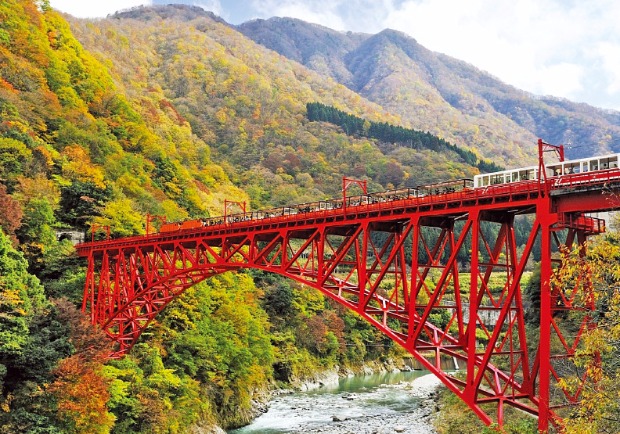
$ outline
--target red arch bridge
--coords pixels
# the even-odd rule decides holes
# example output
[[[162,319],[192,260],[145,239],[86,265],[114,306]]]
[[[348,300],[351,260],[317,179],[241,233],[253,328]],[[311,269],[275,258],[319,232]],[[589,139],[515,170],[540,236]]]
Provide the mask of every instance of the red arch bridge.
[[[218,273],[250,267],[280,274],[317,290],[357,313],[403,347],[454,392],[487,424],[503,424],[505,404],[537,416],[540,430],[546,431],[558,425],[563,410],[579,401],[579,394],[563,390],[559,379],[576,369],[570,360],[579,346],[583,332],[595,326],[592,317],[593,302],[577,286],[589,291],[586,277],[570,288],[552,285],[552,277],[560,265],[557,252],[564,247],[583,250],[586,237],[605,231],[604,221],[588,214],[620,208],[620,202],[615,200],[614,191],[620,190],[620,170],[616,169],[446,192],[280,216],[219,222],[213,225],[77,245],[78,255],[89,258],[83,307],[118,345],[115,357],[126,353],[157,314],[187,288]],[[539,306],[527,306],[520,282],[536,244],[541,248],[541,289]],[[516,249],[515,218],[529,221],[526,247]],[[526,309],[534,309],[541,321],[535,334],[525,332]],[[463,377],[442,369],[441,358],[455,359],[464,371]],[[470,259],[457,261],[464,253]]]

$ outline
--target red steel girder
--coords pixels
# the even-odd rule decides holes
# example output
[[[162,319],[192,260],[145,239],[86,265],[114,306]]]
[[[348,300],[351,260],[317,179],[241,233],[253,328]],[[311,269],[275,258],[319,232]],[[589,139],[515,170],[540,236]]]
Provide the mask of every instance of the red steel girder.
[[[575,403],[579,398],[563,392],[557,383],[580,341],[582,331],[593,326],[587,313],[593,306],[578,306],[576,291],[550,286],[558,262],[554,257],[562,246],[583,242],[594,226],[588,218],[565,218],[564,210],[567,196],[550,194],[534,186],[499,186],[493,195],[479,191],[465,191],[448,195],[350,207],[345,210],[333,210],[168,233],[78,245],[78,253],[89,258],[83,306],[119,346],[114,356],[125,354],[156,315],[187,288],[215,274],[249,267],[277,273],[319,290],[338,303],[352,309],[408,351],[466,403],[485,423],[503,423],[504,405],[510,405],[538,416],[541,431],[558,422],[560,408]],[[526,335],[521,280],[536,243],[542,244],[540,323],[539,335],[531,343]],[[517,251],[513,221],[518,214],[530,214],[533,218],[525,249]],[[585,312],[577,333],[565,325],[557,314],[568,309]],[[446,359],[454,360],[466,370],[464,381],[443,367]]]

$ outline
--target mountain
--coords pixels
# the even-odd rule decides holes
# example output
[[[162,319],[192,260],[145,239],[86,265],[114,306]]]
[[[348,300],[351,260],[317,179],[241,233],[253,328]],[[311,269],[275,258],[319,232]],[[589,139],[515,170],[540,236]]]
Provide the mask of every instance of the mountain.
[[[339,196],[342,176],[368,179],[371,191],[473,176],[477,171],[456,154],[414,149],[401,146],[384,147],[374,139],[349,136],[342,129],[330,124],[307,121],[306,103],[320,102],[368,120],[401,125],[402,119],[330,78],[325,77],[256,43],[216,17],[195,7],[180,5],[135,8],[98,21],[70,20],[76,36],[90,52],[97,53],[103,61],[109,62],[116,83],[135,99],[143,115],[156,125],[158,120],[150,114],[152,107],[166,106],[177,114],[181,123],[186,122],[195,136],[209,145],[212,158],[225,170],[228,178],[248,193],[252,208],[283,205]],[[389,167],[395,176],[385,174]]]
[[[403,123],[411,127],[429,131],[454,142],[475,147],[486,155],[498,158],[510,167],[519,159],[532,160],[534,138],[540,137],[551,143],[573,144],[573,148],[568,150],[568,155],[574,158],[593,154],[620,151],[620,112],[604,110],[558,98],[535,96],[508,85],[467,63],[426,49],[406,34],[387,29],[375,35],[339,32],[300,20],[288,18],[273,18],[266,20],[253,20],[237,26],[238,30],[251,39],[340,83],[402,118]],[[515,145],[523,150],[519,155],[510,149]]]
[[[450,72],[463,64],[429,52],[399,33],[388,31],[375,35],[344,35],[299,22],[294,25],[310,29],[305,44],[287,43],[297,62],[258,44],[212,13],[188,6],[138,8],[101,20],[78,20],[55,12],[46,0],[3,0],[0,4],[0,337],[0,432],[81,432],[88,433],[205,432],[215,425],[231,429],[255,417],[268,388],[280,382],[304,381],[325,368],[352,367],[400,357],[388,339],[357,315],[333,306],[318,292],[256,270],[218,275],[192,286],[154,320],[127,358],[107,361],[109,340],[79,311],[87,270],[64,233],[100,228],[92,237],[144,234],[147,215],[161,217],[152,223],[221,214],[226,200],[249,202],[249,208],[285,205],[341,195],[342,175],[366,179],[370,191],[468,177],[478,173],[479,156],[498,154],[497,161],[521,163],[532,156],[533,134],[478,95],[461,93]],[[385,132],[401,131],[418,120],[405,118],[409,109],[444,138],[454,137],[457,146],[421,132],[437,148],[381,141],[376,134],[348,134],[345,127],[308,118],[308,106],[357,122],[366,133],[378,125]],[[468,86],[494,90],[493,80],[482,74]],[[312,49],[315,39],[339,53],[333,56]],[[306,58],[326,65],[322,74],[301,64]],[[381,95],[400,81],[403,92],[390,99]],[[452,86],[456,96],[449,105],[441,90]],[[481,118],[494,129],[473,133]],[[558,113],[569,110],[559,100],[554,107]],[[445,68],[445,77],[431,75]],[[369,98],[386,98],[381,105]]]
[[[274,17],[268,20],[253,20],[236,27],[240,32],[262,45],[275,51],[288,58],[304,65],[347,86],[352,90],[359,93],[354,83],[355,79],[354,74],[349,68],[344,59],[346,55],[354,50],[369,37],[369,35],[349,32],[343,33],[318,25],[294,19]]]
[[[453,155],[410,149],[400,153],[413,159],[410,167],[380,150],[373,140],[350,137],[333,125],[307,121],[305,103],[318,100],[376,120],[398,122],[398,118],[349,90],[249,40],[213,15],[190,8],[145,9],[139,18],[73,22],[75,34],[64,17],[50,8],[46,0],[5,0],[0,3],[0,389],[0,433],[30,432],[67,433],[209,432],[214,424],[233,428],[254,417],[268,387],[278,381],[304,380],[316,370],[391,357],[390,344],[352,312],[338,315],[319,293],[260,273],[226,273],[191,287],[160,315],[125,359],[108,361],[110,340],[80,310],[86,270],[71,241],[60,235],[66,231],[83,234],[92,227],[97,237],[145,234],[145,217],[155,215],[176,221],[195,216],[222,215],[224,200],[251,201],[251,207],[314,199],[339,192],[342,174],[355,173],[368,177],[375,189],[405,180],[404,171],[385,180],[386,167],[406,168],[413,174],[427,157],[437,167],[423,176],[462,176],[476,169]]]

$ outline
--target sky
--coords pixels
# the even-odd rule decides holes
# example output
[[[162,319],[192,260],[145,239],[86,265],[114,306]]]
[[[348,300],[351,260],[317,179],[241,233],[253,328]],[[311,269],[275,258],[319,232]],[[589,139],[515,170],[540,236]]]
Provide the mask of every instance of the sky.
[[[182,0],[107,0],[102,2],[89,0],[50,0],[53,8],[80,18],[96,18],[139,5],[178,3],[193,4],[213,12],[232,24],[238,24],[251,19],[277,16],[297,18],[342,31],[373,33],[389,28],[405,32],[426,48],[467,62],[518,88],[537,95],[550,95],[609,109],[620,110],[620,3],[616,0]]]

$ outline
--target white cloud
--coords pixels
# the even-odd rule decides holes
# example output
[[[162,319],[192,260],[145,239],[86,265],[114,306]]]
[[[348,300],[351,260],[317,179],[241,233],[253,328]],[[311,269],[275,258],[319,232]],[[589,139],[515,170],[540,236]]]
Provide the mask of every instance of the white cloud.
[[[150,0],[107,0],[103,1],[81,0],[50,0],[50,4],[54,9],[68,13],[79,18],[89,18],[104,17],[117,11],[127,9],[135,6],[152,4]]]
[[[337,11],[338,1],[330,2],[322,8],[317,7],[317,1],[292,0],[284,2],[276,0],[255,0],[251,3],[260,16],[270,17],[273,16],[295,18],[314,23],[320,24],[327,27],[338,30],[345,30],[345,25]]]
[[[601,68],[605,73],[606,83],[606,89],[608,93],[615,94],[620,93],[620,44],[614,44],[607,42],[600,42],[595,51],[601,62]]]
[[[385,25],[408,33],[426,47],[466,61],[519,88],[538,94],[559,96],[578,101],[586,101],[599,106],[620,109],[620,29],[617,25],[617,18],[620,14],[620,3],[610,0],[595,0],[587,2],[555,0],[431,0],[404,0],[385,20]],[[604,90],[599,83],[608,83]]]
[[[578,95],[583,89],[583,84],[584,68],[580,65],[568,63],[558,63],[537,70],[537,81],[532,85],[540,87],[541,92],[536,92],[548,95],[560,96],[565,95]]]
[[[394,8],[394,0],[333,0],[329,1],[321,0],[252,0],[251,4],[257,16],[265,18],[274,16],[285,17],[292,17],[319,24],[336,30],[375,33],[383,30],[383,21]]]

